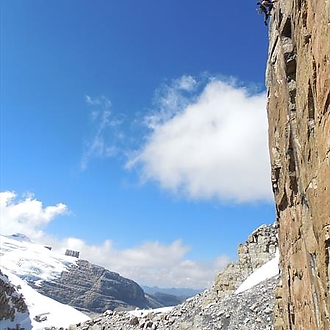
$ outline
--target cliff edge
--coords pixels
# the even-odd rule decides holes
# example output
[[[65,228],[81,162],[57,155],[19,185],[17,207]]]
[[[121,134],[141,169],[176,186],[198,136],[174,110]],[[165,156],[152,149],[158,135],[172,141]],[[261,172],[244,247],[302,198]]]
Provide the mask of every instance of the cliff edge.
[[[272,184],[276,204],[279,233],[280,262],[282,274],[282,283],[276,292],[277,303],[276,308],[275,329],[330,329],[330,152],[330,0],[279,0],[275,6],[269,28],[269,49],[266,81],[268,93],[269,144],[272,172]]]

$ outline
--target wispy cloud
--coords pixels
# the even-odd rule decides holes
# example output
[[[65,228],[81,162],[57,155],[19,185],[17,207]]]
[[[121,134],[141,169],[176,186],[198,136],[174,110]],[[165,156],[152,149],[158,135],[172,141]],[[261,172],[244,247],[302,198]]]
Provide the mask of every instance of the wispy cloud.
[[[93,98],[87,95],[85,97],[87,103],[91,108],[91,134],[88,140],[85,142],[83,154],[81,160],[81,169],[84,170],[87,168],[89,162],[94,158],[112,157],[117,154],[118,150],[116,140],[121,139],[122,135],[118,128],[121,124],[121,120],[112,116],[111,110],[111,101],[107,98],[103,96],[98,98]]]
[[[194,199],[211,199],[215,198],[221,201],[248,202],[259,200],[272,200],[270,184],[270,168],[268,152],[267,133],[266,98],[265,93],[252,93],[250,88],[240,86],[232,79],[209,78],[206,83],[189,76],[185,76],[157,91],[155,99],[155,109],[151,115],[146,116],[145,121],[149,128],[149,133],[146,138],[146,142],[126,164],[127,168],[139,167],[142,180],[156,182],[160,187],[178,195]]]
[[[229,258],[225,256],[219,256],[215,260],[207,262],[194,261],[187,258],[187,253],[191,251],[191,247],[187,246],[180,239],[167,244],[157,241],[151,241],[125,249],[117,249],[113,241],[107,240],[98,245],[91,245],[79,238],[71,237],[60,239],[46,234],[46,226],[57,217],[68,213],[68,207],[62,203],[52,206],[45,206],[31,194],[19,199],[14,192],[5,191],[0,193],[1,234],[8,235],[20,232],[37,242],[51,245],[54,251],[64,253],[66,249],[79,250],[82,258],[116,272],[141,284],[169,287],[183,287],[202,288],[210,286],[213,282],[215,274],[229,262]]]

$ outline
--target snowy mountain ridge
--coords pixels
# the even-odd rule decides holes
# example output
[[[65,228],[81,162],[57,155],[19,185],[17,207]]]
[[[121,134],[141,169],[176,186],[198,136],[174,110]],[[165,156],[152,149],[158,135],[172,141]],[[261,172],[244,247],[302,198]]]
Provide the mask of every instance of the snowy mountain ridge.
[[[23,234],[17,234],[9,236],[0,235],[0,249],[1,267],[2,269],[15,275],[24,280],[34,282],[37,286],[43,281],[52,281],[60,277],[61,273],[66,270],[70,266],[75,264],[77,260],[76,258],[60,254],[50,250],[43,245],[35,243]]]
[[[39,287],[43,281],[53,281],[61,276],[61,273],[76,263],[76,258],[67,256],[51,251],[47,247],[35,243],[23,234],[15,234],[8,236],[0,235],[0,259],[1,263],[0,290],[1,310],[7,310],[7,317],[1,314],[0,323],[0,330],[16,328],[18,326],[27,330],[32,329],[36,330],[43,329],[47,327],[67,327],[72,324],[89,320],[88,316],[67,305],[62,304],[39,293],[30,286],[27,282],[32,282]],[[14,303],[18,297],[22,297],[28,309],[21,312]]]
[[[74,257],[65,255],[52,251],[50,247],[35,243],[23,234],[17,234],[9,236],[0,235],[0,253],[1,269],[8,277],[13,278],[11,275],[15,276],[24,281],[32,288],[41,294],[57,301],[75,308],[84,313],[89,315],[102,314],[105,310],[145,308],[156,308],[165,306],[161,302],[154,298],[145,294],[142,288],[136,283],[102,267]]]

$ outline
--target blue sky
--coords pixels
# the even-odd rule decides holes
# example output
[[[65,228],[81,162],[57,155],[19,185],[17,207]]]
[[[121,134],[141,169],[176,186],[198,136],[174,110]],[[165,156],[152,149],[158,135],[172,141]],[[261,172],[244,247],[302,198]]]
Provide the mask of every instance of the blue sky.
[[[213,0],[205,1],[152,1],[148,0],[98,1],[75,0],[67,1],[7,1],[1,0],[1,155],[1,232],[7,234],[19,230],[24,231],[37,240],[50,242],[59,249],[67,247],[81,250],[83,256],[146,285],[201,287],[210,285],[216,272],[229,260],[236,258],[237,244],[244,241],[252,230],[262,224],[274,222],[274,207],[270,188],[264,79],[267,50],[267,30],[252,1],[240,1],[235,9],[232,3]]]

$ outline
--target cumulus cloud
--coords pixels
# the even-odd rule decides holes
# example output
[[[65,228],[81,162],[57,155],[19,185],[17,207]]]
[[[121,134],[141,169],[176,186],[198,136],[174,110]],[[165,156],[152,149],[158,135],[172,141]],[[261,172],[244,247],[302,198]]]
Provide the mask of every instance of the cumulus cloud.
[[[118,151],[117,141],[123,138],[122,133],[118,128],[122,122],[120,119],[113,117],[110,110],[111,106],[111,101],[104,96],[96,98],[94,98],[87,95],[85,97],[86,102],[91,108],[91,124],[92,128],[90,137],[85,141],[83,154],[82,156],[80,165],[82,170],[86,169],[91,159],[96,158],[112,157],[116,155]]]
[[[265,93],[252,93],[250,89],[246,87],[238,86],[234,80],[210,78],[204,84],[189,76],[174,81],[171,85],[165,86],[156,93],[156,100],[155,111],[144,119],[150,130],[145,143],[127,163],[127,168],[136,167],[140,169],[141,176],[143,181],[154,181],[163,188],[179,195],[194,199],[211,199],[215,198],[221,201],[248,202],[259,200],[272,200],[270,181],[270,168],[268,152],[267,133],[266,98]]]
[[[187,253],[192,249],[179,240],[166,244],[157,241],[149,242],[130,248],[120,250],[116,248],[114,242],[107,240],[99,245],[90,245],[80,239],[74,238],[66,238],[61,241],[47,237],[47,244],[52,246],[54,250],[64,253],[65,249],[69,249],[79,251],[82,258],[116,272],[143,285],[167,287],[189,287],[199,289],[211,286],[214,282],[215,275],[229,263],[229,258],[224,255],[207,262],[203,261],[197,261],[187,258]]]
[[[17,200],[17,193],[9,191],[0,192],[0,205],[1,223],[0,232],[5,235],[18,233],[22,233],[34,239],[43,236],[43,230],[47,225],[51,221],[58,216],[63,215],[68,213],[68,209],[66,205],[62,203],[58,203],[57,205],[44,207],[42,202],[34,198],[33,194],[28,194],[21,200]]]
[[[66,249],[79,251],[82,258],[116,272],[141,284],[169,287],[182,287],[201,288],[208,287],[213,283],[216,273],[220,270],[229,262],[229,258],[225,256],[220,256],[213,261],[205,262],[194,261],[187,258],[187,254],[192,249],[179,240],[166,244],[156,241],[146,242],[140,245],[124,249],[117,249],[113,241],[107,240],[97,245],[92,245],[79,238],[71,237],[59,239],[46,233],[47,225],[57,217],[68,213],[68,207],[62,203],[52,206],[45,206],[31,194],[24,196],[20,200],[14,192],[5,191],[0,193],[1,234],[6,235],[17,233],[23,233],[36,242],[51,245],[54,251],[64,253]]]
[[[54,250],[63,253],[67,248],[73,250],[80,251],[80,257],[102,266],[110,270],[114,271],[143,285],[167,287],[182,287],[201,288],[210,287],[214,282],[215,275],[231,261],[226,255],[220,256],[209,262],[190,260],[186,255],[192,249],[179,240],[166,244],[157,241],[149,242],[130,248],[120,250],[115,248],[114,243],[108,240],[99,245],[90,245],[80,239],[74,238],[67,238],[60,241],[48,237],[46,243],[52,245]]]

